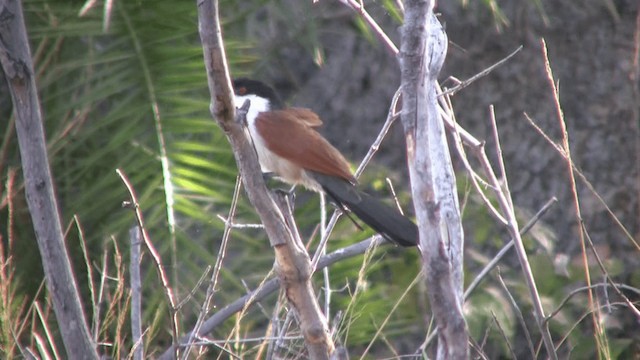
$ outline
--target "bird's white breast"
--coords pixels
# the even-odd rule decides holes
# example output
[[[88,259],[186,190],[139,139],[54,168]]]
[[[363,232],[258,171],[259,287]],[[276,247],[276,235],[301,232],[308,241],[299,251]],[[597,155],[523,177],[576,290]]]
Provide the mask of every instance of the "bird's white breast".
[[[288,160],[279,156],[268,149],[265,141],[257,129],[256,124],[257,118],[260,113],[270,111],[270,106],[269,101],[261,97],[253,95],[236,95],[234,99],[235,105],[238,108],[242,107],[247,99],[250,101],[250,106],[246,116],[249,134],[253,142],[258,156],[262,171],[268,173],[273,173],[286,182],[292,184],[300,184],[308,188],[316,191],[320,191],[320,185],[308,175],[304,169]]]

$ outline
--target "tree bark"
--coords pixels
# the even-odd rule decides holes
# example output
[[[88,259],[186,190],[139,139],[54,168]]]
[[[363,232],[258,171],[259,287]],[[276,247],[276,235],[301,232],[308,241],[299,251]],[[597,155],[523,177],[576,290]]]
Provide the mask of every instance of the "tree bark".
[[[408,162],[414,203],[420,234],[420,246],[429,298],[438,329],[437,359],[467,359],[469,355],[468,348],[468,335],[463,313],[463,235],[454,174],[442,120],[439,114],[437,100],[437,78],[447,52],[447,36],[433,13],[433,1],[410,0],[405,2],[405,15],[400,56],[403,96],[402,120],[406,137]]]
[[[21,3],[16,0],[0,1],[0,59],[12,97],[23,172],[25,180],[26,197],[34,228],[45,274],[48,292],[52,299],[53,307],[67,354],[69,359],[97,359],[96,345],[90,336],[64,240],[46,149],[43,124],[31,57]]]

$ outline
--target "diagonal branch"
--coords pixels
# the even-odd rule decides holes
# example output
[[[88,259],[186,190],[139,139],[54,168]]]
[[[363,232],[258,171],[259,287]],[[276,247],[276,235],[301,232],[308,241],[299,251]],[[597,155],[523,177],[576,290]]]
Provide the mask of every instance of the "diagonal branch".
[[[197,0],[198,12],[199,30],[203,48],[204,58],[211,98],[211,113],[225,133],[231,145],[249,199],[259,215],[275,253],[278,276],[289,301],[298,316],[309,357],[313,359],[329,359],[335,348],[329,333],[326,319],[321,311],[310,283],[312,271],[311,263],[305,248],[295,237],[295,224],[291,221],[287,222],[283,212],[287,208],[279,208],[267,191],[258,163],[257,155],[247,136],[240,120],[236,115],[232,100],[231,82],[223,44],[219,19],[218,2],[214,0]]]

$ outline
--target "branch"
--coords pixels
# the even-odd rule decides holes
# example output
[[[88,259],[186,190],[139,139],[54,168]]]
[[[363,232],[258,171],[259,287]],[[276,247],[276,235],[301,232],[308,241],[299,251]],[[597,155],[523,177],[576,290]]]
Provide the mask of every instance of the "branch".
[[[402,118],[407,144],[408,163],[414,201],[420,234],[420,245],[429,298],[439,332],[437,359],[468,359],[468,334],[462,310],[463,300],[463,271],[462,267],[463,251],[463,236],[454,175],[442,120],[438,109],[437,78],[446,54],[448,38],[434,14],[432,1],[411,0],[405,2],[405,20],[402,31],[402,42],[400,55],[403,95],[403,107]]]
[[[200,36],[202,41],[205,65],[212,102],[211,113],[225,133],[231,145],[249,199],[259,215],[275,253],[278,274],[290,304],[295,308],[308,352],[311,359],[328,359],[335,349],[329,333],[326,319],[321,312],[309,281],[312,273],[308,254],[302,245],[296,241],[293,221],[287,224],[282,211],[269,195],[260,170],[256,152],[245,133],[242,123],[236,116],[232,98],[231,83],[224,49],[219,20],[218,2],[214,0],[199,0],[197,4]],[[296,278],[291,278],[292,273]]]
[[[235,314],[259,302],[277,290],[280,286],[280,282],[278,278],[274,278],[263,283],[256,289],[221,309],[205,321],[200,328],[199,335],[204,336],[212,332],[221,324]],[[319,258],[316,271],[322,269],[340,261],[349,258],[365,253],[370,247],[374,247],[391,244],[380,236],[375,236],[344,248],[335,251]],[[170,347],[157,359],[162,360],[167,360],[172,359],[174,347]],[[182,346],[193,336],[192,332],[182,337],[178,343]]]
[[[120,177],[128,192],[131,200],[123,202],[123,207],[128,207],[133,210],[137,225],[144,244],[152,258],[162,286],[169,308],[173,343],[177,340],[179,332],[178,323],[178,314],[176,304],[175,296],[170,283],[169,278],[164,270],[160,254],[154,246],[146,229],[142,212],[133,186],[124,172],[120,169],[116,169],[116,173]]]
[[[43,124],[28,39],[20,0],[0,1],[0,26],[2,33],[0,40],[0,61],[11,93],[16,121],[16,126],[24,176],[26,197],[33,224],[45,274],[47,288],[51,297],[59,328],[69,359],[97,359],[96,345],[90,336],[79,293],[65,246],[60,217],[53,187],[53,182],[47,155]]]
[[[140,274],[141,252],[142,235],[138,226],[134,226],[129,230],[130,250],[130,267],[131,307],[131,330],[133,346],[131,351],[133,360],[143,360],[144,356],[144,340],[142,336],[142,283]]]

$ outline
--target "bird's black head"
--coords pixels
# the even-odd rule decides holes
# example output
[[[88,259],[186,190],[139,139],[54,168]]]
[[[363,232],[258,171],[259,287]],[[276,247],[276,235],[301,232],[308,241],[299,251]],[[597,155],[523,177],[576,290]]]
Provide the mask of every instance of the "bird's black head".
[[[255,95],[259,97],[267,99],[270,102],[272,109],[277,109],[282,108],[283,104],[281,100],[274,90],[274,89],[262,82],[246,78],[233,79],[234,94],[240,96]]]

